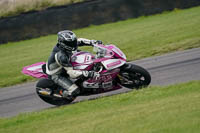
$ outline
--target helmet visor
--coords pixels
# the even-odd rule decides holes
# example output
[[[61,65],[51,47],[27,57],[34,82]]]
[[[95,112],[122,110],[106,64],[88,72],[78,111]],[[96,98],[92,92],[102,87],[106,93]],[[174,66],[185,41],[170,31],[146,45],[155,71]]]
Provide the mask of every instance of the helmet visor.
[[[63,41],[62,43],[64,44],[64,48],[67,50],[73,50],[71,51],[77,50],[77,45],[78,47],[77,40],[76,38],[74,41]]]

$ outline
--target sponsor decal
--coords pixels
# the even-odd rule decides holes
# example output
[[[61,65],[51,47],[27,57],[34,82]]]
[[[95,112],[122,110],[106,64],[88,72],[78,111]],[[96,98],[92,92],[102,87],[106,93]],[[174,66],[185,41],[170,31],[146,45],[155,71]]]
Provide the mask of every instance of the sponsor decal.
[[[111,63],[107,65],[108,68],[121,64],[121,61],[119,59],[118,61]]]

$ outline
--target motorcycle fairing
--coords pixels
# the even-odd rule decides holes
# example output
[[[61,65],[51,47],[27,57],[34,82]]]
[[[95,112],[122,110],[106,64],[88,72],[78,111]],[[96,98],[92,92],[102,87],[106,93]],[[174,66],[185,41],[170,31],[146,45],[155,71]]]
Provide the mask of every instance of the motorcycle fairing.
[[[121,59],[109,59],[101,62],[103,65],[107,70],[111,70],[117,68],[118,68],[126,63],[127,62]]]
[[[90,69],[93,65],[93,59],[96,57],[90,53],[86,52],[78,52],[74,54],[73,54],[71,58],[71,63],[74,69],[77,70],[86,70]]]
[[[42,68],[43,65],[47,63],[44,62],[40,62],[27,66],[25,66],[22,71],[22,73],[36,78],[46,78],[49,76],[47,74],[43,73]]]
[[[113,45],[99,45],[101,46],[97,46],[101,49],[103,46],[103,52],[104,56],[100,58],[97,58],[92,54],[88,52],[82,52],[84,51],[74,53],[71,58],[70,61],[75,70],[86,70],[90,71],[96,63],[100,63],[106,68],[101,71],[99,71],[100,73],[100,77],[96,79],[89,79],[83,82],[83,84],[82,84],[84,88],[96,88],[105,90],[117,88],[121,88],[115,83],[114,82],[115,78],[116,78],[120,71],[119,67],[125,64],[126,62],[126,57],[123,52]],[[33,64],[24,68],[22,72],[25,74],[29,75],[36,78],[46,78],[48,77],[47,74],[43,73],[42,70],[42,65],[46,64],[44,63],[46,62],[38,62],[40,63]]]
[[[119,67],[125,64],[126,62],[126,57],[124,53],[118,48],[114,45],[96,45],[97,49],[102,50],[103,50],[104,57],[100,58],[94,58],[96,57],[92,54],[88,52],[78,52],[72,55],[71,59],[71,63],[75,70],[89,70],[93,67],[93,63],[101,62],[103,65],[107,70],[111,70]],[[118,57],[118,59],[117,59],[113,57]]]
[[[105,45],[104,47],[114,52],[114,56],[121,59],[126,61],[126,59],[127,59],[125,54],[118,48],[114,45],[110,44],[112,45]]]
[[[120,88],[121,86],[114,85],[113,82],[113,81],[119,73],[120,71],[120,69],[116,69],[112,70],[103,72],[100,73],[100,77],[96,78],[91,78],[86,81],[83,82],[83,87],[86,88],[94,88],[106,90],[113,89]]]
[[[101,62],[103,65],[107,70],[111,70],[117,68],[118,68],[126,63],[126,57],[124,53],[118,48],[114,45],[98,45],[97,48],[98,46],[100,50],[101,48],[105,49],[104,52],[105,54],[103,58],[96,59],[94,62]]]

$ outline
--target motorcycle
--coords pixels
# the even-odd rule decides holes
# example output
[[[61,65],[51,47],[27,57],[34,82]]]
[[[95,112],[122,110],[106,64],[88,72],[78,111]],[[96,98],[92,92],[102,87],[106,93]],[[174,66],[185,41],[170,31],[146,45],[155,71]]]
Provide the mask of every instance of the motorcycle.
[[[93,44],[93,50],[95,54],[89,52],[81,51],[73,53],[70,60],[74,70],[89,71],[94,71],[98,72],[100,76],[95,78],[88,78],[80,77],[76,79],[71,79],[74,83],[78,85],[81,91],[80,95],[87,95],[115,90],[124,87],[132,89],[137,89],[148,86],[151,81],[151,77],[148,71],[140,66],[127,62],[127,59],[124,53],[118,48],[114,45]],[[36,91],[39,97],[44,101],[50,104],[57,105],[58,106],[71,103],[74,99],[69,100],[62,97],[61,93],[62,87],[56,84],[50,79],[46,73],[46,62],[38,62],[40,63],[33,64],[29,66],[24,67],[22,71],[25,74],[39,79],[36,85]]]

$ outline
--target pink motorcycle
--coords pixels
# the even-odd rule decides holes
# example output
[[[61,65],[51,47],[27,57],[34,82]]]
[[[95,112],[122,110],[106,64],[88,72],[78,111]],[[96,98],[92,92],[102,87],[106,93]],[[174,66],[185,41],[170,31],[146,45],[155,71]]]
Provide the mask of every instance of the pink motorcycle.
[[[71,62],[73,69],[77,70],[88,71],[94,71],[99,72],[100,76],[96,78],[86,78],[80,77],[76,79],[70,79],[78,85],[81,90],[81,95],[100,93],[113,90],[119,89],[123,87],[126,87],[131,89],[136,88],[136,89],[147,86],[151,83],[151,77],[148,71],[141,67],[130,63],[127,63],[125,54],[118,48],[114,45],[106,45],[98,44],[100,45],[94,44],[94,52],[97,54],[93,55],[92,53],[82,51],[74,53],[71,58]],[[53,82],[48,76],[45,72],[45,62],[40,62],[38,63],[24,67],[22,72],[27,75],[32,76],[36,78],[40,78],[36,85],[36,91],[39,97],[46,102],[50,104],[57,105],[61,105],[68,104],[74,100],[68,100],[62,97],[60,91],[62,88]]]

